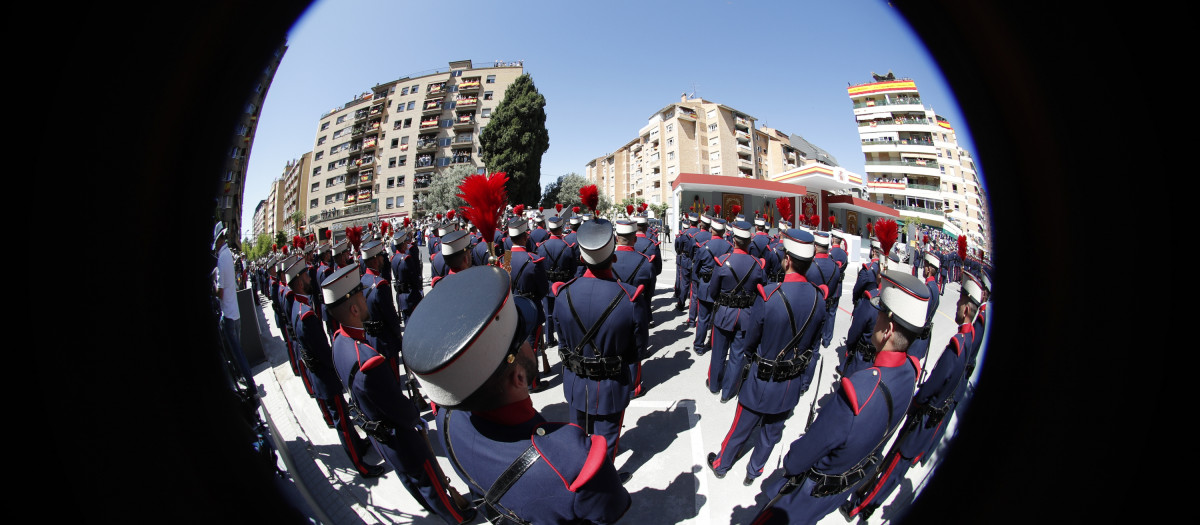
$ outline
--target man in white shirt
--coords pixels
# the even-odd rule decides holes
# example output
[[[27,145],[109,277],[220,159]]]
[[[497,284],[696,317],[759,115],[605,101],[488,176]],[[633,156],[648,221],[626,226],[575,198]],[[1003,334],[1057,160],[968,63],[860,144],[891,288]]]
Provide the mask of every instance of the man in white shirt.
[[[257,387],[253,379],[253,373],[244,355],[240,342],[240,315],[237,302],[237,291],[236,276],[232,254],[226,243],[226,229],[222,222],[218,222],[214,229],[213,250],[219,250],[215,275],[215,282],[216,294],[221,306],[221,328],[226,338],[233,355],[234,361],[241,370],[251,392],[257,393]]]

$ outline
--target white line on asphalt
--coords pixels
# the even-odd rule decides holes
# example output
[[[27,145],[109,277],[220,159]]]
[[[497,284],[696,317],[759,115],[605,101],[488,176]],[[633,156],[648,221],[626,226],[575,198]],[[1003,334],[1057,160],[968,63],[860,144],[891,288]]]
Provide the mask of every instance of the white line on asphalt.
[[[679,400],[679,405],[685,407],[688,411],[690,426],[689,434],[690,434],[694,468],[699,466],[699,472],[694,472],[696,483],[696,491],[695,504],[696,516],[695,523],[705,525],[710,523],[708,509],[703,509],[705,503],[709,500],[707,482],[707,473],[704,468],[706,460],[701,429],[695,401],[691,400]]]

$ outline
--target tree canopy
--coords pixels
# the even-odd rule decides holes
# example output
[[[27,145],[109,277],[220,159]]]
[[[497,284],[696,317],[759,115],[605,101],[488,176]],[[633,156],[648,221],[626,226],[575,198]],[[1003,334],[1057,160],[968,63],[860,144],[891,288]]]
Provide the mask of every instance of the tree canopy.
[[[429,188],[429,192],[413,205],[417,218],[444,212],[450,209],[456,209],[466,206],[466,202],[456,196],[459,192],[458,187],[467,176],[476,172],[476,168],[469,164],[458,164],[433,176]]]
[[[509,179],[506,188],[511,203],[537,203],[541,195],[540,180],[541,158],[549,146],[548,132],[546,128],[545,99],[537,90],[530,75],[526,73],[517,78],[507,89],[503,98],[492,114],[489,123],[480,134],[481,156],[489,173],[506,172]]]

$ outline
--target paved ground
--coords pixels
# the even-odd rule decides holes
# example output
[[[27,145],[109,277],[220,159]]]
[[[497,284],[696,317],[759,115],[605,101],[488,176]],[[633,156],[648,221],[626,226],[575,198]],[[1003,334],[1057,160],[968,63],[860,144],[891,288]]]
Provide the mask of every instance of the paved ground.
[[[773,451],[765,474],[751,487],[742,486],[747,458],[740,459],[724,479],[717,479],[705,465],[706,453],[717,450],[729,429],[736,403],[723,404],[703,386],[710,353],[698,358],[690,349],[693,331],[685,327],[686,311],[674,311],[671,297],[674,274],[674,254],[669,244],[663,243],[664,266],[652,304],[654,324],[650,331],[650,357],[643,362],[644,383],[649,389],[645,395],[632,401],[625,415],[616,467],[634,474],[626,486],[634,501],[623,523],[748,523],[768,497],[761,488],[783,474],[778,466],[788,445],[802,434],[814,396],[818,407],[829,400],[838,378],[835,369],[850,324],[851,294],[857,263],[851,263],[835,325],[833,344],[821,352],[822,370],[788,422],[780,445]],[[315,403],[288,365],[285,346],[265,300],[256,314],[268,363],[255,366],[255,378],[263,390],[263,407],[283,448],[281,461],[295,482],[290,489],[299,507],[315,521],[329,524],[384,523],[442,523],[437,517],[427,515],[402,486],[393,472],[376,479],[364,479],[355,473],[333,430],[326,426]],[[927,465],[910,468],[906,479],[868,523],[889,523],[924,486],[928,476],[940,459],[936,451]],[[934,324],[934,336],[927,362],[932,367],[955,328],[953,311],[960,287],[950,283],[944,292]],[[554,374],[548,376],[551,388],[531,395],[535,406],[550,420],[567,420],[566,405],[561,392],[561,366],[554,348],[549,352]],[[456,478],[446,458],[439,458],[456,488],[465,493],[465,484]],[[819,523],[846,524],[846,520],[836,511]],[[428,411],[432,441],[437,442],[436,425]],[[947,437],[954,434],[957,418],[949,419]],[[375,464],[383,461],[374,450],[366,458]]]

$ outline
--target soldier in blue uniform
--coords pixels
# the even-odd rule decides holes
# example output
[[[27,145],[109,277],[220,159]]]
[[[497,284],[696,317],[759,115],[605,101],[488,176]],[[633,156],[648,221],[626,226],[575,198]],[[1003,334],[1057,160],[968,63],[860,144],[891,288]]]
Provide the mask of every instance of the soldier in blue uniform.
[[[470,238],[467,232],[459,230],[451,232],[444,236],[440,245],[440,250],[435,261],[439,262],[445,266],[445,273],[441,275],[434,275],[431,281],[431,287],[436,286],[439,281],[445,277],[464,270],[472,266],[472,260],[469,249]]]
[[[529,231],[529,235],[528,239],[531,245],[532,249],[536,251],[545,240],[549,237],[549,232],[545,229],[546,224],[544,216],[539,211],[534,217],[534,221],[535,227]]]
[[[783,274],[781,260],[776,252],[772,247],[772,238],[766,231],[766,220],[762,217],[755,217],[754,222],[755,230],[750,245],[746,250],[748,254],[764,261],[764,282],[781,282]]]
[[[599,435],[588,436],[578,425],[547,422],[534,408],[527,389],[537,372],[532,338],[537,326],[535,305],[527,299],[511,294],[508,274],[496,266],[474,267],[446,278],[414,312],[414,323],[408,335],[407,365],[427,384],[432,400],[444,409],[438,411],[439,442],[460,478],[466,481],[481,513],[494,523],[511,520],[520,523],[614,523],[620,519],[632,503],[606,453],[606,441]]]
[[[337,271],[321,284],[326,303],[340,326],[332,347],[334,367],[338,377],[350,394],[350,415],[395,472],[406,489],[425,509],[451,524],[467,523],[474,518],[474,513],[450,494],[447,479],[442,475],[428,440],[424,422],[415,407],[409,401],[399,380],[385,365],[386,357],[378,352],[368,341],[364,326],[370,318],[362,281],[355,267],[346,267]]]
[[[807,432],[793,443],[783,461],[785,476],[765,488],[764,493],[772,498],[760,511],[754,524],[777,523],[808,524],[816,522],[845,502],[850,491],[867,479],[881,458],[883,447],[901,422],[908,408],[920,373],[918,359],[905,354],[909,343],[924,329],[929,291],[921,281],[905,273],[886,270],[881,276],[882,285],[876,324],[871,340],[878,351],[874,366],[842,378],[833,401],[826,403]]]
[[[880,272],[879,258],[882,253],[882,248],[878,239],[872,238],[870,241],[870,260],[863,263],[856,277],[856,282],[852,291],[852,297],[853,305],[856,306],[863,296],[864,291],[870,288],[878,288],[877,276]]]
[[[618,219],[613,223],[616,236],[616,247],[614,253],[616,260],[612,264],[611,272],[619,281],[641,289],[638,298],[645,316],[640,322],[646,327],[650,327],[651,317],[650,291],[653,285],[653,271],[654,257],[643,254],[635,248],[637,228],[636,224],[627,219]],[[645,355],[639,355],[633,397],[639,397],[644,393],[640,361]]]
[[[657,285],[657,277],[662,273],[662,257],[657,234],[650,231],[649,220],[645,213],[641,211],[632,218],[637,227],[636,238],[634,245],[635,250],[649,258],[651,264],[652,278],[646,290],[648,304],[652,301]]]
[[[550,237],[539,246],[538,255],[545,259],[546,274],[549,286],[556,282],[564,282],[570,280],[574,275],[577,264],[577,259],[572,248],[566,243],[561,234],[565,220],[562,216],[551,216],[547,220]],[[548,293],[543,297],[543,310],[546,320],[544,330],[547,348],[558,345],[557,335],[558,331],[554,319],[555,299],[553,295]]]
[[[700,296],[698,292],[697,270],[702,262],[698,260],[697,252],[702,245],[714,237],[711,231],[712,218],[706,215],[700,215],[698,229],[694,234],[690,235],[686,248],[690,264],[690,269],[687,277],[689,285],[689,306],[688,325],[699,328],[699,310]],[[704,340],[708,335],[707,333],[700,334],[699,329],[697,335],[700,339],[700,344],[692,346],[698,356],[708,351],[708,346],[703,344]]]
[[[697,355],[702,355],[712,349],[712,311],[714,306],[709,293],[711,279],[715,270],[719,263],[718,257],[732,252],[733,246],[723,238],[726,225],[725,219],[714,218],[710,220],[711,236],[706,236],[707,232],[702,231],[695,236],[696,243],[692,252],[692,277],[694,289],[693,299],[697,305],[696,328],[693,345]],[[710,391],[719,385],[715,378],[711,378]],[[726,357],[721,355],[722,360]]]
[[[348,410],[343,397],[343,387],[334,368],[332,351],[328,340],[324,335],[321,321],[312,308],[312,293],[316,287],[310,276],[304,269],[305,263],[297,260],[286,272],[290,287],[296,291],[291,316],[291,323],[295,330],[301,358],[305,364],[314,390],[315,397],[328,426],[335,428],[344,450],[355,468],[364,478],[380,477],[385,471],[383,465],[371,465],[364,460],[370,446],[369,442],[358,435],[348,417]]]
[[[917,262],[922,267],[921,272],[923,280],[931,294],[931,298],[928,304],[927,323],[928,329],[918,336],[918,339],[911,343],[908,353],[913,356],[924,361],[929,349],[930,343],[932,326],[936,311],[940,303],[940,290],[936,276],[940,260],[935,254],[928,251],[923,251],[922,259]]]
[[[674,242],[674,246],[676,257],[676,273],[675,288],[676,310],[681,310],[686,307],[685,303],[690,299],[690,276],[691,272],[690,245],[693,237],[699,230],[698,225],[699,217],[695,212],[687,214],[688,226],[681,225],[678,235]],[[693,322],[689,311],[688,323]]]
[[[450,269],[445,260],[445,253],[441,246],[450,234],[459,232],[452,223],[445,223],[438,228],[439,236],[436,242],[431,244],[431,250],[430,254],[431,264],[431,279],[434,280],[447,275]],[[469,245],[469,235],[464,231],[461,236],[455,234],[454,239],[465,239],[464,243]]]
[[[367,333],[367,340],[378,352],[386,357],[390,366],[399,380],[400,374],[399,365],[401,361],[402,341],[402,329],[392,296],[392,288],[389,282],[381,277],[381,268],[387,265],[386,254],[380,241],[368,241],[362,248],[366,270],[361,279],[363,290],[370,318],[364,325]]]
[[[578,261],[580,255],[577,238],[577,230],[582,221],[578,213],[578,209],[576,206],[575,210],[575,214],[568,218],[569,229],[563,237],[564,242],[572,249],[572,258]]]
[[[522,217],[515,217],[508,222],[507,227],[508,238],[512,240],[509,259],[511,288],[514,295],[525,297],[536,304],[538,327],[535,331],[534,345],[546,368],[545,372],[549,372],[550,366],[545,352],[546,346],[542,325],[546,321],[542,303],[549,292],[549,284],[546,274],[545,259],[528,251],[526,247],[530,244],[529,237],[530,232],[528,221]],[[534,382],[535,391],[540,390],[540,376]]]
[[[345,267],[349,265],[353,262],[351,258],[349,250],[350,244],[347,239],[342,239],[341,241],[333,244],[329,249],[332,260],[332,265],[327,267],[318,274],[319,279],[316,283],[322,283],[337,270]],[[333,334],[337,331],[338,326],[336,320],[329,313],[326,307],[321,313],[330,342],[332,343]]]
[[[781,439],[784,426],[812,379],[812,364],[818,359],[815,350],[820,337],[819,327],[824,316],[824,293],[804,277],[814,255],[813,236],[807,232],[792,228],[781,233],[787,254],[782,263],[785,269],[783,282],[757,286],[755,299],[746,319],[745,355],[751,363],[750,370],[739,393],[738,404],[731,427],[718,452],[709,454],[707,464],[718,478],[723,478],[732,467],[741,450],[753,435],[754,451],[748,463],[744,485],[749,486],[759,477],[773,448]]]
[[[760,285],[764,284],[763,261],[746,253],[751,243],[751,225],[743,221],[733,223],[729,229],[734,233],[734,247],[732,251],[717,257],[712,277],[708,287],[708,299],[715,306],[712,315],[712,352],[707,380],[710,393],[720,389],[722,403],[727,402],[738,393],[744,367],[748,314]]]
[[[854,308],[851,324],[848,330],[846,341],[846,350],[837,369],[838,373],[844,376],[849,376],[862,369],[869,368],[874,361],[876,351],[870,340],[874,327],[877,312],[870,302],[879,296],[879,287],[873,287],[863,292],[863,296]]]
[[[982,302],[972,320],[973,327],[976,335],[975,344],[968,356],[966,367],[966,374],[968,378],[972,376],[977,365],[977,359],[984,342],[987,318],[987,314],[990,307],[990,303],[992,283],[988,272],[984,272],[978,275],[978,280],[982,287]],[[959,273],[965,275],[971,275],[965,268]]]
[[[610,460],[617,456],[619,435],[625,409],[636,386],[640,356],[644,355],[648,339],[648,327],[644,321],[648,316],[638,297],[644,290],[616,280],[610,268],[615,261],[615,238],[611,223],[603,218],[583,222],[578,233],[581,258],[586,268],[583,275],[566,283],[555,283],[552,292],[556,297],[555,315],[560,337],[559,353],[563,366],[563,393],[570,409],[572,422],[581,426],[590,434],[597,434],[604,437]]]
[[[841,272],[835,261],[830,257],[829,250],[831,242],[831,237],[829,232],[813,232],[816,253],[806,275],[807,279],[814,284],[824,288],[826,295],[824,302],[826,313],[824,324],[821,328],[822,337],[821,342],[823,347],[828,346],[832,339],[832,331],[837,310],[837,303],[834,294],[835,289],[840,287],[841,277]]]
[[[408,231],[402,230],[395,234],[394,241],[396,246],[390,265],[394,279],[393,284],[396,295],[397,309],[406,325],[414,308],[418,305],[423,296],[423,289],[420,262],[419,256],[414,256],[410,248]]]
[[[969,273],[964,277],[956,309],[955,321],[959,324],[958,331],[952,336],[927,379],[923,382],[914,398],[903,429],[879,468],[878,475],[856,492],[852,498],[841,506],[842,513],[848,518],[859,516],[865,520],[881,505],[904,477],[908,469],[920,462],[936,447],[944,431],[947,416],[953,413],[958,401],[962,399],[966,390],[966,361],[969,350],[982,335],[975,332],[970,320],[975,316],[982,300],[982,285]]]
[[[838,280],[830,291],[831,302],[834,306],[832,311],[836,314],[842,295],[842,290],[848,265],[848,255],[844,248],[844,234],[839,228],[830,229],[831,245],[828,252],[829,256],[838,267]],[[823,346],[827,347],[831,344],[835,322],[831,320],[827,323],[823,337]]]

